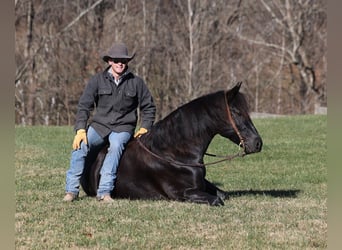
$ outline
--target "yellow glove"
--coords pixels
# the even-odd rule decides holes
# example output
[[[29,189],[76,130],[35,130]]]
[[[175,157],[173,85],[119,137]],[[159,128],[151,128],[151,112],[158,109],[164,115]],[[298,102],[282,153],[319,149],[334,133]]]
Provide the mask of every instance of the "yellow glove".
[[[134,136],[135,138],[139,137],[144,134],[148,132],[148,130],[144,128],[140,128],[135,134]]]
[[[80,148],[81,141],[82,141],[86,144],[87,144],[87,140],[86,131],[85,129],[79,129],[76,134],[74,138],[73,145],[73,149],[75,150]]]

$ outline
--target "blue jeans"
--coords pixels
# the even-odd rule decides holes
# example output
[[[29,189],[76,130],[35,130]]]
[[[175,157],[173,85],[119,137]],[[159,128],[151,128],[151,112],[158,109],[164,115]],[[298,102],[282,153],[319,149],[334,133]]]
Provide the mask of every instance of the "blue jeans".
[[[131,138],[131,134],[127,132],[122,132],[118,133],[114,132],[111,132],[108,137],[109,145],[108,151],[104,160],[100,173],[101,174],[100,179],[99,186],[97,192],[97,196],[101,196],[106,194],[110,194],[114,188],[114,184],[116,177],[117,170],[122,153],[125,148],[126,144],[129,140]],[[66,173],[66,186],[65,188],[66,192],[72,193],[78,195],[79,191],[80,179],[84,168],[86,155],[93,152],[93,151],[97,152],[106,144],[106,140],[103,138],[90,126],[87,132],[87,139],[88,143],[87,145],[82,142],[80,149],[72,151],[69,170]]]

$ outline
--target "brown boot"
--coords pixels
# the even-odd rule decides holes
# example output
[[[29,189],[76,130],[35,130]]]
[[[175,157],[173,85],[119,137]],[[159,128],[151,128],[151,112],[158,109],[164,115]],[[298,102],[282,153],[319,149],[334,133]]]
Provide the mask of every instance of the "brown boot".
[[[110,203],[114,202],[114,201],[109,194],[104,195],[99,197],[97,197],[98,201],[101,201],[106,203]]]
[[[77,197],[78,196],[72,193],[66,193],[65,197],[64,195],[63,201],[70,202],[74,201]]]

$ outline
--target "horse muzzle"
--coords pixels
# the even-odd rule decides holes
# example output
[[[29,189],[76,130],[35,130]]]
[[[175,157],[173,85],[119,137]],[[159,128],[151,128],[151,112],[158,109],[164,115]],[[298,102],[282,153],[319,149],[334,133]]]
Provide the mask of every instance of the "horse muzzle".
[[[260,152],[262,150],[263,142],[261,138],[262,137],[254,137],[244,142],[244,149],[246,154],[250,154]]]

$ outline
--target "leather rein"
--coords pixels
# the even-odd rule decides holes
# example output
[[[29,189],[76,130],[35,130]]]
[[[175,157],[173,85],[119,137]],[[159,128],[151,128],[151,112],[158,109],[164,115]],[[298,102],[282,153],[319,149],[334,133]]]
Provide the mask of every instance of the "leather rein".
[[[212,162],[203,164],[201,163],[185,163],[177,161],[178,160],[168,159],[164,158],[157,154],[153,152],[149,149],[141,142],[139,138],[136,138],[136,139],[138,143],[143,149],[156,158],[176,165],[185,166],[204,167],[209,165],[213,165],[224,161],[228,161],[233,159],[237,157],[242,157],[246,154],[245,151],[245,145],[244,140],[239,131],[233,118],[229,107],[228,100],[226,94],[226,92],[224,92],[224,96],[226,107],[227,114],[229,123],[231,124],[234,130],[238,136],[240,140],[239,147],[239,149],[242,147],[242,152],[241,150],[237,153],[233,155],[224,156],[214,155],[216,154],[205,153],[205,155],[209,155],[208,156],[221,158],[223,159]]]

